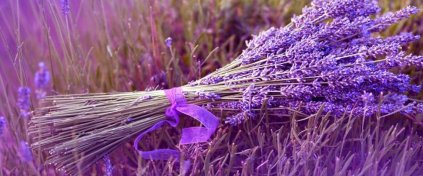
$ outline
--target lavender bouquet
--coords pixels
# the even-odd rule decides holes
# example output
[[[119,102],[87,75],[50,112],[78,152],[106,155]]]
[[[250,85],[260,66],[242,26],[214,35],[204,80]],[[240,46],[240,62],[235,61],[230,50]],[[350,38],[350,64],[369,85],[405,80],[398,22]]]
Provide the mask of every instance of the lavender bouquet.
[[[414,7],[408,7],[396,12],[382,14],[375,0],[314,0],[310,6],[303,9],[302,15],[293,17],[290,24],[282,28],[271,28],[261,33],[245,44],[247,48],[229,64],[200,79],[178,88],[188,104],[199,106],[223,117],[226,124],[237,125],[248,119],[253,119],[262,115],[264,108],[271,117],[282,117],[295,113],[305,116],[322,111],[336,117],[348,114],[357,117],[370,117],[377,114],[385,116],[397,113],[405,114],[410,117],[423,112],[422,101],[410,97],[420,92],[421,86],[412,84],[409,75],[392,72],[393,68],[400,69],[407,67],[421,69],[423,65],[423,56],[408,55],[404,50],[409,43],[420,38],[416,35],[405,33],[382,38],[379,33],[391,25],[419,11]],[[29,132],[35,142],[31,145],[49,152],[50,156],[47,162],[54,165],[70,174],[75,174],[78,169],[85,170],[91,165],[136,135],[147,131],[168,118],[168,108],[174,105],[163,90],[117,93],[101,93],[53,96],[45,98],[45,107],[39,109],[31,122]]]

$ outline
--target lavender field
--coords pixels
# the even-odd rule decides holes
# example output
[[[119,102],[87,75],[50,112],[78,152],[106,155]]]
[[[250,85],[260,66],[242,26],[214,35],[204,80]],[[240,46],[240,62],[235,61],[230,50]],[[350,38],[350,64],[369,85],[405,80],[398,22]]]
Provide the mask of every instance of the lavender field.
[[[417,0],[210,0],[111,0],[107,1],[61,0],[47,1],[1,0],[0,5],[0,176],[113,175],[121,176],[142,175],[353,175],[375,176],[380,175],[423,176],[423,8],[423,1]]]

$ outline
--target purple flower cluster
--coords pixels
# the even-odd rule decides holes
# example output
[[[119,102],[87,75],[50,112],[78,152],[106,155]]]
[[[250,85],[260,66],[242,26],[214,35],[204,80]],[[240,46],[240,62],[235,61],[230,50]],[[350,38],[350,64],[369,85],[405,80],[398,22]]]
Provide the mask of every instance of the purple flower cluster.
[[[217,94],[213,92],[209,92],[199,91],[201,92],[196,92],[196,96],[197,95],[199,99],[207,99],[215,101],[213,100],[219,100],[221,97]]]
[[[45,97],[47,93],[46,90],[50,81],[50,74],[44,63],[45,62],[41,62],[37,65],[39,66],[39,70],[35,73],[34,82],[36,90],[36,95],[37,99],[41,99]]]
[[[61,0],[61,8],[62,12],[64,15],[68,15],[70,12],[70,7],[69,0]]]
[[[5,117],[1,116],[0,117],[0,137],[2,135],[6,125],[6,121]]]
[[[103,157],[103,159],[106,171],[105,169],[105,175],[108,176],[112,176],[113,174],[113,166],[110,159],[109,155],[107,155]]]
[[[21,160],[24,162],[31,162],[33,158],[31,150],[27,142],[23,141],[20,141],[19,149]]]
[[[247,47],[242,53],[232,64],[239,63],[236,67],[225,67],[217,72],[221,74],[213,74],[191,84],[192,86],[203,85],[226,85],[231,91],[242,92],[242,97],[238,102],[215,104],[215,107],[236,109],[240,111],[227,119],[227,123],[235,125],[256,116],[264,103],[266,107],[276,109],[294,107],[298,108],[305,113],[315,113],[324,105],[324,111],[339,117],[346,113],[369,116],[374,115],[381,107],[381,113],[387,114],[400,110],[404,113],[409,112],[416,108],[417,104],[413,105],[407,96],[420,92],[421,86],[412,84],[409,75],[391,73],[390,68],[401,68],[412,66],[420,70],[423,66],[423,56],[418,56],[407,54],[402,50],[405,46],[421,37],[408,33],[403,33],[393,36],[383,38],[377,33],[419,11],[414,7],[407,7],[399,11],[380,15],[376,0],[314,0],[310,6],[303,9],[303,14],[293,18],[291,24],[282,28],[271,28],[254,37],[251,41],[247,42]]]
[[[171,48],[172,44],[172,39],[173,38],[169,37],[165,40],[165,45],[169,48]]]
[[[28,118],[30,114],[31,101],[30,98],[31,91],[30,88],[26,87],[19,87],[18,90],[18,100],[17,104],[20,111],[20,113],[21,117],[26,118]]]

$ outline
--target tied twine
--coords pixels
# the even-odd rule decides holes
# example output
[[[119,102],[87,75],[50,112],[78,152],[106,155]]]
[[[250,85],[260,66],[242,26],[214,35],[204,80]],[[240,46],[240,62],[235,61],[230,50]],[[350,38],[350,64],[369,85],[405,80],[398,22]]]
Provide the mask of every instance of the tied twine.
[[[139,135],[137,137],[134,142],[134,147],[138,152],[142,158],[146,159],[157,160],[167,160],[171,158],[180,158],[180,152],[176,150],[170,149],[160,149],[149,151],[143,151],[138,148],[138,142],[142,139],[144,135],[161,127],[166,123],[173,127],[177,126],[179,122],[179,113],[187,115],[195,119],[201,123],[205,127],[195,127],[183,128],[181,136],[180,144],[191,144],[203,142],[206,142],[216,130],[219,123],[218,118],[212,114],[212,113],[201,107],[193,104],[187,104],[186,100],[181,88],[179,87],[165,90],[165,94],[171,105],[170,107],[166,109],[166,119],[158,122],[148,129]]]

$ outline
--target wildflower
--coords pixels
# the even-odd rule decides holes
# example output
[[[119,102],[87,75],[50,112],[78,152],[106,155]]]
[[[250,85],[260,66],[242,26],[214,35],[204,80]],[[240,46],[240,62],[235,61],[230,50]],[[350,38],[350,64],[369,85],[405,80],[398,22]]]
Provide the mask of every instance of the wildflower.
[[[61,0],[61,4],[62,12],[64,15],[68,15],[70,12],[70,7],[69,0]]]
[[[32,158],[32,153],[27,142],[23,141],[20,141],[20,146],[19,146],[20,148],[19,149],[21,160],[25,162],[29,162],[32,161],[33,157]]]
[[[173,38],[169,37],[165,40],[165,45],[169,48],[171,48],[172,44],[172,39]]]
[[[150,79],[151,82],[155,84],[153,85],[158,85],[165,86],[167,81],[165,80],[167,79],[166,76],[166,72],[164,72],[163,70],[158,73],[152,76]]]
[[[3,133],[3,131],[6,125],[6,121],[5,117],[1,116],[0,117],[0,137]]]
[[[113,168],[109,155],[105,155],[107,156],[104,156],[103,160],[105,165],[106,170],[105,171],[105,175],[108,176],[112,176],[113,174]]]
[[[26,87],[19,87],[18,90],[18,103],[17,103],[20,110],[20,113],[21,117],[26,118],[31,114],[29,112],[31,104],[30,99],[30,95],[31,91],[30,88]]]
[[[241,124],[241,123],[248,118],[244,117],[245,114],[243,113],[239,113],[237,114],[226,118],[225,123],[230,124],[234,126]]]
[[[191,167],[192,164],[190,160],[187,160],[183,162],[182,170],[181,173],[182,175],[186,175]]]
[[[211,92],[198,91],[197,93],[196,91],[196,95],[197,95],[199,99],[203,99],[216,100],[220,99],[220,96],[215,93]]]
[[[46,90],[47,87],[50,80],[50,74],[44,63],[45,62],[41,62],[37,65],[39,66],[39,70],[35,73],[34,81],[36,89],[36,95],[37,99],[41,99],[45,97],[47,93]]]
[[[408,18],[410,16],[419,12],[419,9],[415,7],[411,6],[407,6],[407,7],[400,10],[396,12],[389,12],[384,15],[380,17],[375,19],[375,26],[373,29],[373,31],[380,31],[384,29],[385,29],[391,25],[396,23],[401,20],[404,19]]]

